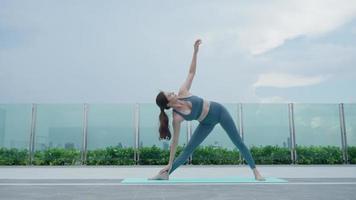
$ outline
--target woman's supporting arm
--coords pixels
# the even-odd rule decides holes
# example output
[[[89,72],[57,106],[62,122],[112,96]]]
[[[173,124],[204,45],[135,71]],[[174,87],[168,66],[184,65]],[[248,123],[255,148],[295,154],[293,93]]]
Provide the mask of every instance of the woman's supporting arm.
[[[180,116],[174,113],[173,114],[173,125],[174,133],[172,141],[170,147],[170,155],[168,164],[161,170],[160,169],[160,173],[162,173],[166,171],[168,171],[172,168],[174,161],[176,151],[179,139],[180,129],[181,123],[184,119]]]
[[[172,165],[174,161],[176,151],[179,140],[180,131],[181,121],[182,120],[174,119],[173,122],[173,126],[174,132],[173,139],[170,146],[170,156],[168,165]]]

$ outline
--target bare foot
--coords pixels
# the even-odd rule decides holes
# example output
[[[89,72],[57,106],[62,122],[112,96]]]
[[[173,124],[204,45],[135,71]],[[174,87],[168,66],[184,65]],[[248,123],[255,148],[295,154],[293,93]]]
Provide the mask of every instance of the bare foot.
[[[169,176],[168,171],[160,171],[158,174],[153,177],[147,179],[150,180],[169,180]]]
[[[255,180],[261,181],[265,181],[266,179],[260,175],[259,171],[255,168],[253,170],[255,178]]]

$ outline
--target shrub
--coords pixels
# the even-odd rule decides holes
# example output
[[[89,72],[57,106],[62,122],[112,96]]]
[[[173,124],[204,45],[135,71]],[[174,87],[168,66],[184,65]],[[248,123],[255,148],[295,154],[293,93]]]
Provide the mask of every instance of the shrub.
[[[74,165],[80,163],[80,151],[75,149],[52,148],[51,148],[46,149],[48,150],[36,151],[35,150],[33,164],[36,165]]]
[[[168,164],[170,152],[169,150],[165,150],[161,149],[154,145],[151,147],[143,147],[139,148],[139,158],[140,156],[139,163],[141,165],[164,165]],[[183,148],[181,146],[177,146],[177,149],[175,155],[177,157],[179,155]]]
[[[13,148],[9,149],[5,148],[0,148],[0,165],[27,165],[28,163],[28,161],[29,153],[27,149],[19,149]]]
[[[112,147],[106,147],[108,148],[104,149],[89,150],[87,156],[87,165],[131,165],[135,164],[134,157],[134,149],[131,147],[126,148]]]
[[[199,147],[193,152],[192,159],[192,164],[201,164],[199,165],[206,164],[234,164],[238,164],[240,163],[239,158],[239,154],[237,150],[233,150],[231,151],[225,148],[218,147],[212,146],[205,146],[203,147]]]
[[[341,148],[334,146],[297,146],[297,164],[343,164]],[[130,147],[126,148],[116,147],[107,147],[103,149],[88,150],[86,165],[134,165],[134,148]],[[192,154],[192,164],[202,165],[237,164],[241,163],[238,149],[229,150],[225,148],[212,146],[200,146]],[[50,149],[39,151],[35,151],[33,162],[34,165],[76,165],[81,164],[81,152],[75,149],[49,148]],[[250,150],[256,164],[291,164],[290,149],[276,146],[252,146]],[[140,157],[138,165],[167,165],[169,158],[170,150],[164,150],[155,146],[149,147],[144,147],[137,149]],[[0,165],[28,165],[29,153],[27,149],[22,150],[14,148],[9,149],[5,148],[0,148]],[[348,147],[349,163],[356,164],[356,146]],[[176,157],[181,153],[184,147],[178,145],[176,153]]]
[[[340,148],[335,146],[297,146],[296,150],[297,152],[297,163],[300,164],[342,164],[343,162],[342,156],[342,152]]]
[[[352,164],[356,164],[356,146],[349,146],[347,149],[348,154],[349,158],[349,163]]]
[[[254,159],[256,164],[290,164],[292,163],[290,150],[288,148],[268,145],[269,146],[259,146],[261,147],[254,146],[250,148],[251,153]]]

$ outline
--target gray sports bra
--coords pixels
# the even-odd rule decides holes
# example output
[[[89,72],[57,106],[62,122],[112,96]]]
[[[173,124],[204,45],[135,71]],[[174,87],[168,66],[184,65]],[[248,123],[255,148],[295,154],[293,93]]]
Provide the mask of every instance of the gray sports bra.
[[[174,109],[172,110],[182,116],[185,120],[189,121],[198,119],[202,113],[204,100],[202,98],[195,95],[193,95],[188,97],[183,98],[179,98],[177,99],[181,99],[185,101],[184,99],[186,99],[192,103],[192,106],[191,111],[189,114],[185,114],[180,112],[177,110]]]

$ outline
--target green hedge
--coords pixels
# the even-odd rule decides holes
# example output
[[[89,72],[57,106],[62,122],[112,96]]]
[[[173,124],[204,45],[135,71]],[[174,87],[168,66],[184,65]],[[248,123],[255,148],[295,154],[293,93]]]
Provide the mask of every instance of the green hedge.
[[[297,146],[297,164],[342,164],[342,153],[340,147],[330,146]],[[133,148],[108,147],[104,149],[88,150],[86,165],[135,165]],[[225,148],[210,146],[199,146],[193,153],[193,158],[192,163],[196,165],[207,165],[212,164],[216,165],[223,164],[238,164],[247,161],[241,161],[239,153],[237,149],[229,150]],[[81,151],[74,149],[51,148],[43,151],[35,151],[33,161],[33,165],[81,165]],[[250,150],[256,164],[291,164],[290,153],[290,149],[276,146],[252,146]],[[169,150],[164,150],[155,146],[150,147],[144,147],[139,149],[139,165],[167,165],[169,157]],[[29,153],[27,149],[4,148],[0,148],[0,165],[29,165],[28,161]],[[356,164],[356,146],[348,147],[349,160],[351,164]],[[182,152],[183,146],[177,146],[176,157]]]
[[[340,148],[339,147],[331,146],[323,147],[313,146],[310,146],[306,147],[297,147],[297,163],[300,164],[341,164],[343,163],[342,152]]]
[[[29,153],[27,149],[18,149],[14,148],[8,149],[4,148],[0,148],[0,165],[27,165],[28,163],[28,161]]]
[[[239,158],[239,152],[236,150],[229,150],[225,148],[210,146],[206,146],[202,147],[198,147],[193,153],[192,158],[192,164],[202,165],[205,164],[216,164],[214,165],[223,164],[238,164],[240,163]]]
[[[348,150],[349,160],[351,164],[356,164],[356,146],[349,146],[347,150]]]
[[[134,156],[134,150],[132,147],[128,148],[108,147],[106,149],[88,150],[87,161],[86,165],[134,165],[135,161],[133,160]]]
[[[290,150],[287,148],[275,146],[266,146],[260,147],[254,146],[250,148],[251,153],[254,159],[256,164],[290,164],[292,163]],[[243,162],[246,163],[246,161]]]
[[[164,150],[154,145],[155,146],[149,147],[143,147],[139,149],[139,164],[142,165],[165,165],[167,164],[169,160],[169,156],[170,152],[168,150]],[[183,148],[184,147],[178,146],[176,152],[175,156],[177,157],[181,152]]]
[[[71,165],[80,164],[80,150],[70,149],[55,148],[51,148],[45,151],[35,151],[34,155],[33,164],[36,165]]]

